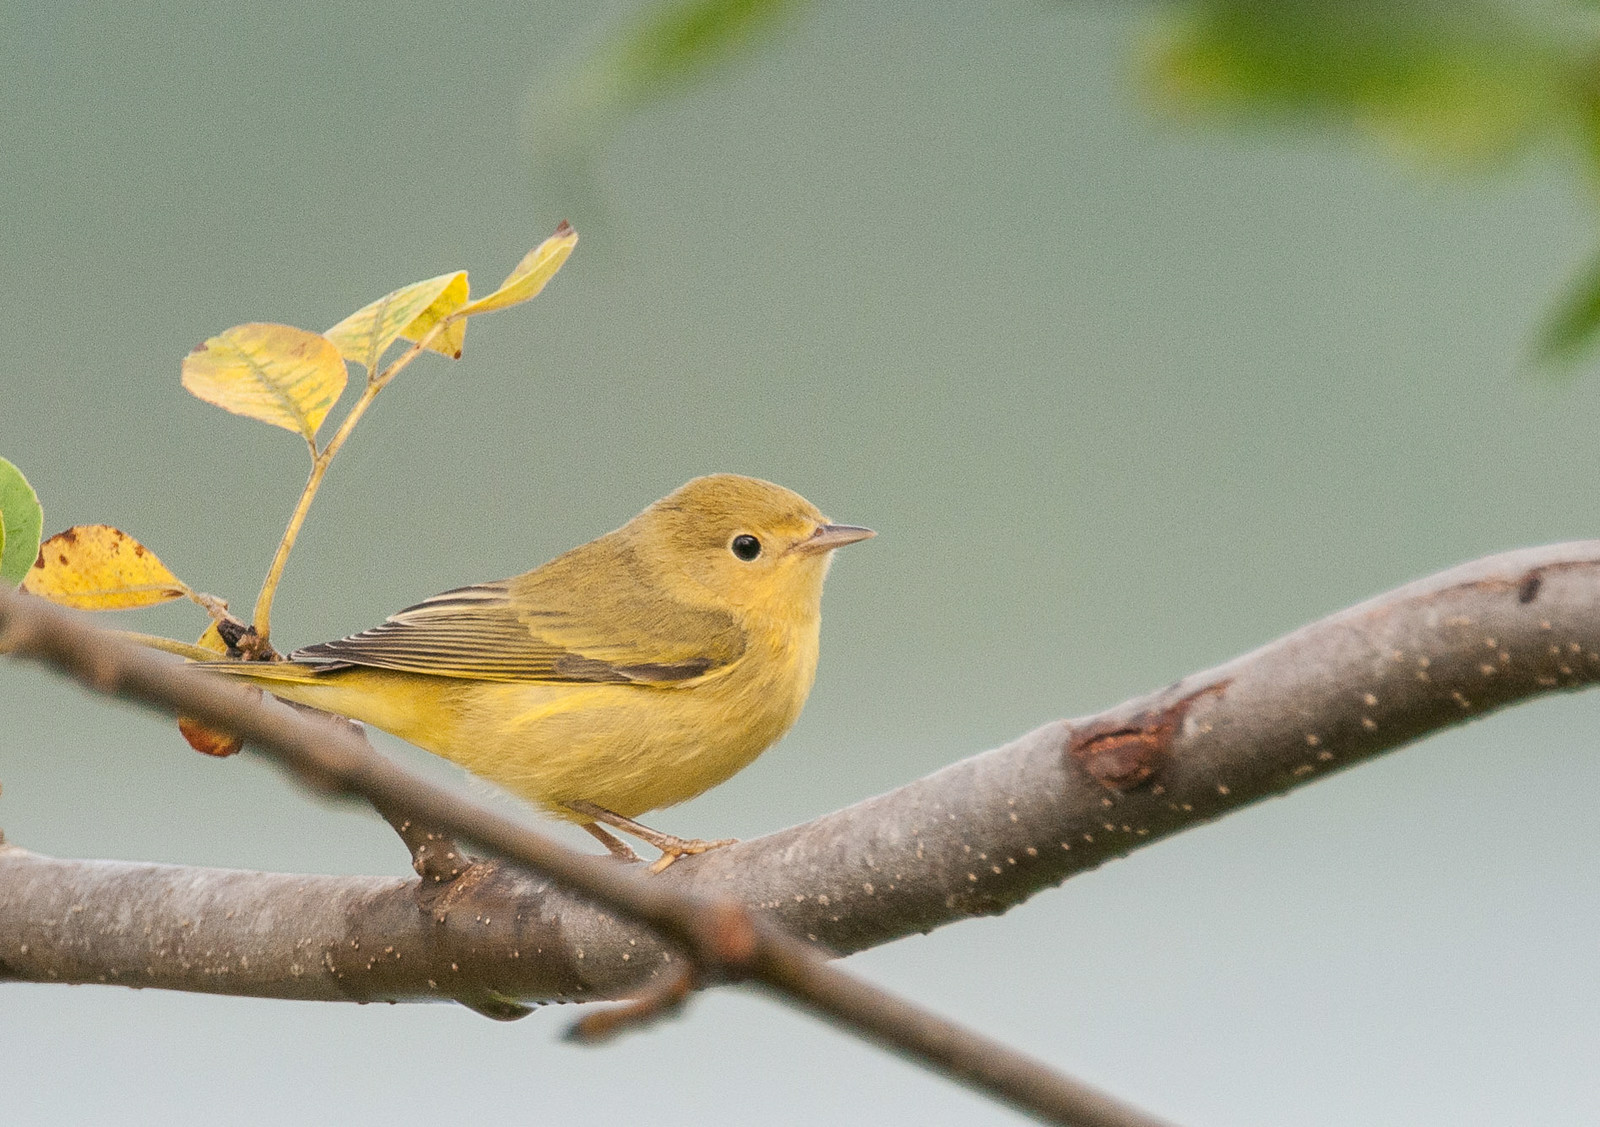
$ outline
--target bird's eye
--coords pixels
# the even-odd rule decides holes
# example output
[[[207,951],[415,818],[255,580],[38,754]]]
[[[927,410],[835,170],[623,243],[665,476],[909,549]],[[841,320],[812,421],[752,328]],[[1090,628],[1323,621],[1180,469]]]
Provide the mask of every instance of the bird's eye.
[[[733,538],[730,546],[733,553],[738,559],[747,562],[753,561],[760,555],[762,548],[760,541],[754,536],[747,534],[741,534]]]

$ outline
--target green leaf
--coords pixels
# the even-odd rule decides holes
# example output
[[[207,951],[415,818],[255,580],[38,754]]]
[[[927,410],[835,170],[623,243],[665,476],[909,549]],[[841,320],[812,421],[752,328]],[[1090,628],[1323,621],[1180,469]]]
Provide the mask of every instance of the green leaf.
[[[775,31],[780,17],[801,5],[801,0],[666,0],[648,7],[636,22],[618,38],[600,60],[613,87],[612,94],[620,104],[629,105],[658,97],[746,52]]]
[[[644,105],[662,101],[759,47],[778,33],[786,17],[804,7],[806,0],[659,0],[648,5],[607,40],[574,71],[562,76],[541,100],[537,112],[535,145],[544,161],[581,167],[589,149],[619,117]]]
[[[1535,341],[1534,356],[1539,363],[1568,370],[1587,353],[1600,331],[1600,256],[1596,256],[1569,286],[1566,293],[1540,331]]]
[[[0,581],[12,587],[19,585],[37,559],[42,531],[42,508],[34,491],[20,471],[8,461],[0,457]]]

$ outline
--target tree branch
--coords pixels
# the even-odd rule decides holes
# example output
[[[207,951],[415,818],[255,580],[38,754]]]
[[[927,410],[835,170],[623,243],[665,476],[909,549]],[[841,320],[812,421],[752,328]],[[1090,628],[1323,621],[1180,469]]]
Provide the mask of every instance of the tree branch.
[[[815,821],[680,862],[652,882],[657,886],[731,898],[834,953],[846,954],[976,914],[996,913],[1107,859],[1511,703],[1592,684],[1600,675],[1600,540],[1495,555],[1442,573],[1323,619],[1238,659],[1091,717],[1048,724],[1012,743]],[[476,871],[450,889],[432,918],[418,916],[409,883],[375,878],[303,877],[42,858],[15,848],[0,848],[0,976],[32,981],[109,982],[274,997],[403,1001],[475,996],[549,1002],[627,997],[677,974],[682,954],[646,929],[625,922],[545,880],[505,868]]]
[[[709,897],[689,887],[655,880],[612,861],[578,853],[491,809],[477,805],[387,760],[338,722],[302,715],[250,689],[136,648],[40,600],[0,592],[0,649],[53,666],[100,692],[155,706],[237,735],[293,771],[301,781],[330,796],[361,797],[385,812],[404,812],[423,825],[471,843],[549,876],[595,904],[647,925],[684,951],[706,983],[748,981],[853,1032],[1046,1121],[1088,1127],[1157,1127],[1158,1121],[989,1038],[973,1033],[827,964],[821,954],[720,892]],[[167,904],[155,907],[168,946],[150,951],[152,956],[177,954],[177,967],[187,973],[200,960],[215,974],[215,948],[189,947],[184,932],[195,925]],[[501,1005],[513,1017],[517,998],[480,983],[459,983],[441,972],[427,984],[491,1014]],[[281,965],[291,979],[303,978],[317,937],[307,937],[297,918],[277,918],[275,930],[294,945]],[[23,979],[32,943],[0,948],[0,975]],[[450,883],[467,889],[504,871],[496,866],[473,867]],[[367,970],[401,955],[392,942],[382,951],[366,950]],[[334,983],[343,981],[338,962],[324,951],[323,968]],[[271,918],[271,910],[257,898],[247,915]],[[212,874],[214,885],[237,883],[240,874]],[[68,916],[88,914],[87,903],[64,905]],[[328,900],[311,917],[327,925]],[[121,917],[101,931],[108,936],[121,927]],[[220,905],[206,898],[213,919]],[[305,895],[304,882],[291,895]]]

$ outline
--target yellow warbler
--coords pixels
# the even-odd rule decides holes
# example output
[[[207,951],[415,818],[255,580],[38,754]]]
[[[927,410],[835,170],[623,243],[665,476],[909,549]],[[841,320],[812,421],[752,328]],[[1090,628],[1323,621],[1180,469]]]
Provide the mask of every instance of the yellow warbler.
[[[372,724],[452,761],[586,828],[621,857],[633,852],[596,822],[625,830],[664,851],[658,866],[720,844],[665,835],[632,821],[637,815],[687,800],[743,769],[795,723],[813,683],[819,647],[821,593],[834,549],[875,535],[870,529],[832,523],[792,490],[752,478],[723,474],[695,478],[624,525],[517,578],[450,590],[398,613],[374,629],[297,651],[285,662],[206,663],[206,668],[249,678],[280,698]]]

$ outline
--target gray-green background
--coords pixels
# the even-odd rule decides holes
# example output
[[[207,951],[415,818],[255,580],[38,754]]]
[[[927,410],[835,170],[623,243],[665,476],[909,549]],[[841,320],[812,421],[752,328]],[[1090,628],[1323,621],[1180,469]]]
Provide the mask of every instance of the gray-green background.
[[[248,604],[305,470],[293,436],[217,412],[178,389],[178,360],[196,341],[243,320],[281,320],[318,330],[394,286],[462,266],[488,286],[565,214],[584,235],[576,256],[534,305],[473,322],[464,361],[423,360],[386,394],[332,474],[281,592],[276,638],[292,646],[360,628],[434,590],[519,571],[609,528],[693,474],[724,469],[771,477],[882,536],[840,558],[829,585],[822,673],[793,735],[731,783],[655,821],[682,834],[756,836],[887,788],[1051,719],[1108,706],[1407,579],[1492,550],[1594,534],[1599,377],[1554,389],[1521,371],[1530,330],[1593,237],[1580,186],[1553,154],[1534,153],[1497,178],[1450,180],[1335,134],[1203,130],[1151,114],[1133,78],[1144,9],[1026,3],[820,3],[780,39],[686,95],[629,117],[599,150],[585,194],[532,174],[529,101],[628,5],[534,4],[8,3],[0,30],[0,452],[26,470],[45,502],[46,530],[103,520],[134,532],[190,583]],[[1136,854],[997,919],[965,923],[850,960],[850,967],[1190,1125],[1585,1123],[1600,1117],[1595,700],[1579,696],[1518,709]],[[451,1006],[363,1008],[14,984],[0,989],[0,1092],[7,1124],[1011,1123],[1013,1115],[754,996],[723,990],[697,1000],[683,1020],[598,1051],[561,1044],[562,1009],[503,1027]],[[59,855],[335,872],[405,872],[394,836],[370,815],[315,804],[251,758],[203,761],[164,723],[9,666],[0,671],[0,825],[14,843]],[[140,623],[186,635],[203,625],[192,609],[162,608]]]

